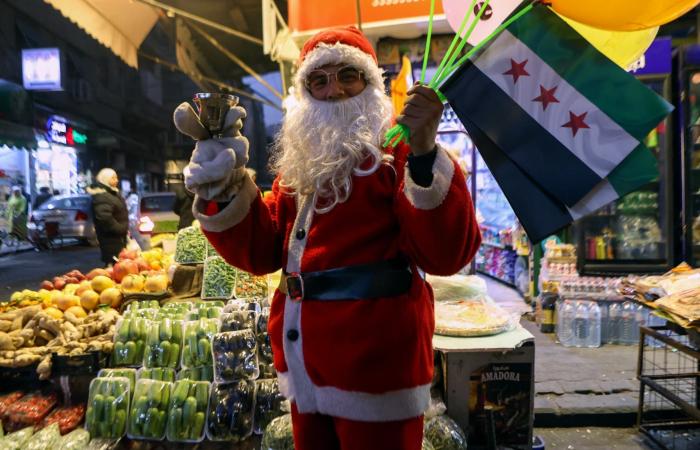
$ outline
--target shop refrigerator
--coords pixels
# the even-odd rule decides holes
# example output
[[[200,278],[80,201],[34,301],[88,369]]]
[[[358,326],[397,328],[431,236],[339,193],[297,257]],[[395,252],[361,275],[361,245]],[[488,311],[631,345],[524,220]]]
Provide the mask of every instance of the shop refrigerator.
[[[683,163],[684,222],[683,245],[684,259],[693,266],[700,264],[700,46],[693,45],[681,48],[678,55],[679,77],[679,95],[683,101],[680,106],[678,115],[682,126],[680,127],[683,150]]]
[[[671,114],[647,136],[644,142],[658,160],[659,177],[636,191],[628,194],[598,211],[572,224],[570,235],[577,246],[577,265],[580,273],[586,275],[597,275],[631,273],[656,273],[665,272],[673,266],[677,258],[679,237],[677,227],[675,200],[674,159],[673,118]],[[657,39],[631,71],[645,85],[672,103],[672,63],[670,39]]]

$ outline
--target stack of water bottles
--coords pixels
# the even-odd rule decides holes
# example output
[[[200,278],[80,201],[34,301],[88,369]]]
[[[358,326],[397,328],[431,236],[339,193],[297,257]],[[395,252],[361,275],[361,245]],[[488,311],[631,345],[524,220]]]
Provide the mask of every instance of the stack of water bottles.
[[[663,320],[651,314],[649,310],[636,303],[628,301],[612,301],[578,300],[563,299],[557,302],[557,338],[561,344],[567,347],[598,347],[604,344],[638,345],[640,337],[639,326],[662,325]]]

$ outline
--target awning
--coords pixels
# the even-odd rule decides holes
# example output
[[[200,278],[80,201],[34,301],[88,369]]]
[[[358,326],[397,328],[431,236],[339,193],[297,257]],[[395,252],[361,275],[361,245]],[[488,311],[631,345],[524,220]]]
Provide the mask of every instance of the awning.
[[[44,0],[102,44],[107,47],[131,67],[138,68],[138,48],[156,23],[159,15],[154,8],[136,1],[124,0]]]
[[[14,147],[18,148],[35,149],[38,147],[33,128],[2,120],[0,120],[0,146]]]

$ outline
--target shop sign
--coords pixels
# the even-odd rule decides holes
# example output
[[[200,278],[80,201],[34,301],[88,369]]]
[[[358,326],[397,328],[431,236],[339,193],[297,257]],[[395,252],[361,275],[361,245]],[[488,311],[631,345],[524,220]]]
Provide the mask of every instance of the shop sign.
[[[357,5],[355,1],[330,2],[326,0],[288,0],[289,24],[290,29],[295,32],[300,32],[321,29],[329,27],[355,24],[357,20]],[[370,23],[389,21],[403,21],[413,18],[424,18],[430,15],[430,2],[425,0],[359,0],[360,13],[363,26]],[[435,2],[435,15],[443,15],[442,2]]]
[[[59,91],[63,90],[61,84],[61,63],[60,50],[57,48],[42,48],[38,49],[22,49],[22,64],[23,84],[25,89],[32,90]]]
[[[628,70],[631,74],[638,75],[665,74],[670,74],[672,70],[672,41],[670,37],[663,37],[655,40],[639,60],[632,64]]]
[[[58,116],[51,116],[47,122],[47,136],[49,141],[56,143],[70,146],[82,144],[87,144],[87,136],[84,134],[77,131],[64,119]]]

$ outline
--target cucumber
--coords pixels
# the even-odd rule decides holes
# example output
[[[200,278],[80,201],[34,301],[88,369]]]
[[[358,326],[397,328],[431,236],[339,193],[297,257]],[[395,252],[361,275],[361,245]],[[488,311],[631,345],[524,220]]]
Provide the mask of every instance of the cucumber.
[[[113,422],[115,418],[117,410],[116,399],[115,397],[110,395],[110,396],[105,397],[105,415],[104,420],[109,423]]]
[[[199,410],[206,410],[208,402],[209,393],[208,392],[208,385],[204,383],[198,383],[194,385],[195,391],[195,396]]]
[[[151,407],[157,406],[161,404],[163,396],[162,383],[158,382],[152,382],[148,389],[148,393],[149,403]]]
[[[186,423],[192,423],[194,419],[195,415],[197,411],[197,400],[193,397],[188,397],[185,402],[183,408],[183,421]]]
[[[104,396],[100,394],[94,394],[91,405],[93,411],[94,417],[94,422],[97,423],[104,421]]]
[[[159,328],[157,324],[154,324],[150,329],[148,337],[148,343],[151,345],[155,345],[161,340],[159,336]]]
[[[117,366],[124,364],[124,360],[125,344],[119,341],[114,344],[113,357],[112,365]]]
[[[170,319],[165,319],[160,322],[159,327],[159,335],[161,341],[170,341],[172,338],[172,325]]]
[[[180,321],[173,321],[171,322],[172,330],[172,342],[179,344],[182,342],[182,322]]]
[[[200,364],[204,365],[210,362],[210,352],[211,352],[209,340],[205,338],[201,338],[198,342],[198,356]]]
[[[172,343],[170,347],[170,352],[168,360],[166,366],[172,368],[176,368],[178,364],[179,355],[180,349],[180,345],[177,343]]]
[[[147,411],[143,425],[143,436],[148,437],[157,437],[157,429],[158,409],[154,407],[150,407]]]
[[[168,416],[167,430],[167,434],[168,440],[174,440],[179,438],[179,432],[181,428],[182,414],[181,408],[172,408]]]
[[[200,437],[203,430],[204,425],[205,421],[205,412],[196,412],[194,420],[191,430],[190,436],[192,439],[196,439]]]
[[[128,341],[125,345],[123,363],[129,365],[133,365],[137,362],[136,354],[137,356],[136,349],[136,343],[133,341]]]
[[[125,431],[127,416],[125,410],[117,410],[112,428],[112,437],[119,437],[123,435]]]
[[[182,407],[187,399],[190,382],[183,380],[177,382],[173,394],[173,402],[176,407]]]
[[[171,345],[166,339],[159,344],[157,354],[157,364],[160,368],[166,366],[170,358]]]
[[[123,319],[123,320],[119,328],[118,335],[118,341],[123,342],[125,342],[129,340],[130,335],[130,331],[131,319]]]
[[[134,363],[131,364],[136,364],[136,363],[141,361],[143,357],[144,353],[144,348],[145,348],[143,340],[139,339],[140,340],[137,340],[135,344],[135,348]]]

